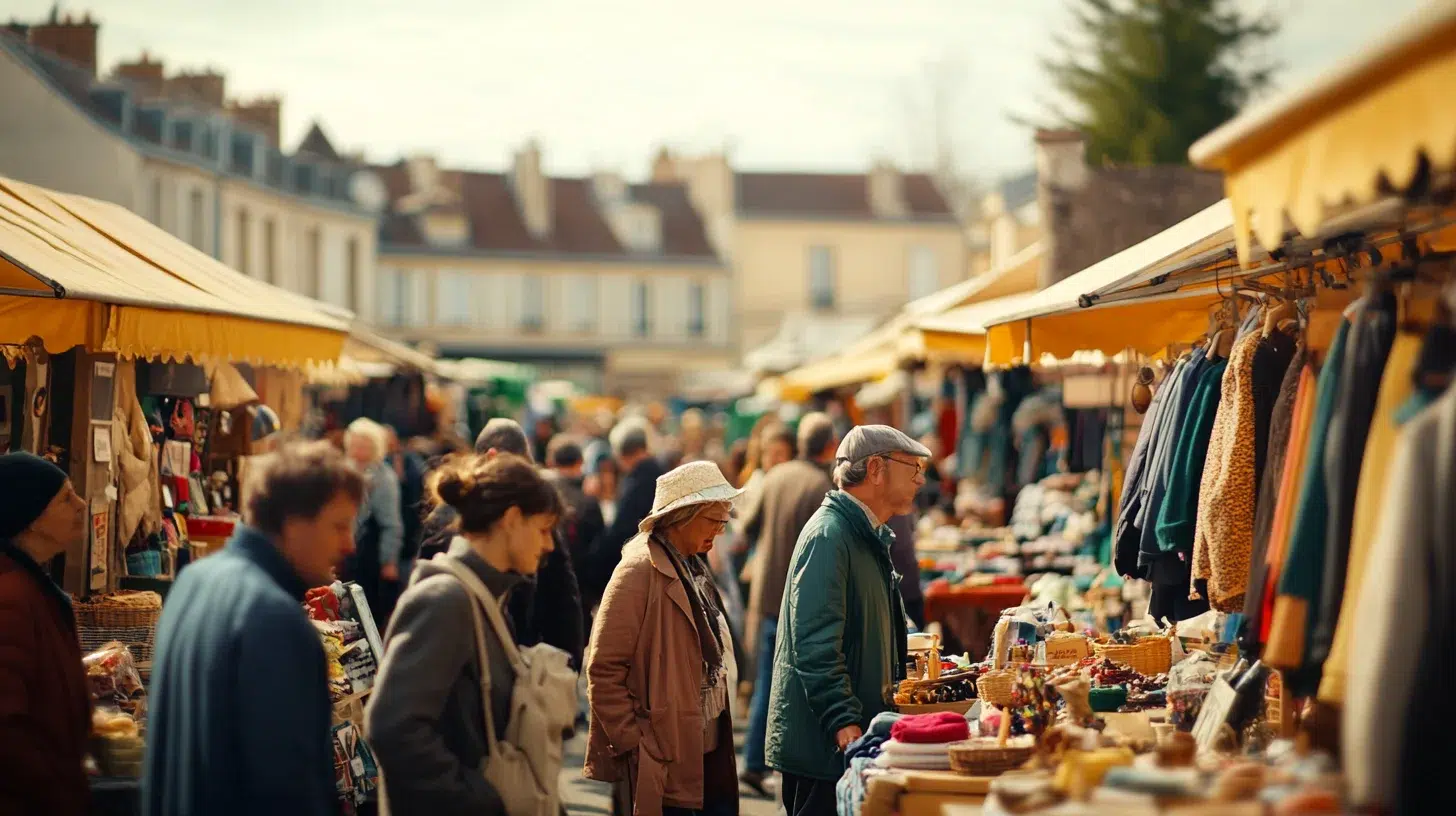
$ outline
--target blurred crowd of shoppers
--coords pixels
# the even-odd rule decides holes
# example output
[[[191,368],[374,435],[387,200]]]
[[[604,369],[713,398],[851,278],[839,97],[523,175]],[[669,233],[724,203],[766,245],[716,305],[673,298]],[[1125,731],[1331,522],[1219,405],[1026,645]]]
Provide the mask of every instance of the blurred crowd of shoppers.
[[[143,807],[149,815],[335,813],[329,701],[323,648],[300,605],[306,590],[342,578],[361,585],[386,646],[365,718],[381,772],[383,804],[390,814],[507,813],[560,801],[552,780],[535,805],[524,805],[498,770],[551,750],[519,749],[521,739],[560,740],[576,720],[575,681],[558,699],[511,705],[518,677],[554,662],[587,680],[587,777],[611,783],[616,813],[736,813],[740,784],[763,795],[778,781],[783,809],[792,814],[831,813],[840,752],[884,706],[882,690],[902,673],[907,624],[923,625],[913,550],[914,512],[937,502],[933,448],[884,425],[849,428],[841,415],[811,412],[792,426],[772,417],[760,421],[734,457],[709,458],[713,445],[703,427],[687,425],[673,438],[644,418],[626,417],[609,429],[557,433],[553,423],[491,419],[469,449],[435,438],[400,440],[391,428],[360,418],[330,442],[280,444],[246,475],[238,530],[222,551],[182,570],[163,608],[151,680]],[[0,482],[13,485],[0,520],[0,758],[0,813],[86,813],[85,753],[90,714],[70,603],[43,566],[85,532],[85,507],[59,468],[27,454],[0,455]],[[735,762],[734,718],[746,720],[745,771]]]

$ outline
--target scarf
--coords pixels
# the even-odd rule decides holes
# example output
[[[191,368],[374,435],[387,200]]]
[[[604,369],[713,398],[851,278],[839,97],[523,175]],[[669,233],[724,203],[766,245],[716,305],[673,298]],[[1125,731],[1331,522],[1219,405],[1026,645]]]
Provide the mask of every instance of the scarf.
[[[679,578],[686,590],[704,661],[704,687],[714,685],[723,666],[722,659],[723,646],[721,633],[717,623],[722,604],[715,587],[697,555],[692,557],[693,564],[664,538],[654,534],[657,541],[667,553]]]

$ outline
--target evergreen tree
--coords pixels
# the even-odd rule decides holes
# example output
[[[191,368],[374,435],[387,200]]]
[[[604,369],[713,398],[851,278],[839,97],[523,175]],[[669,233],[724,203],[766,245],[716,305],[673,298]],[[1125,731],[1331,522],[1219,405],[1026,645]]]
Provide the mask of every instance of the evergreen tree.
[[[1256,53],[1279,29],[1272,11],[1253,16],[1240,9],[1237,0],[1073,0],[1076,34],[1054,40],[1061,55],[1043,62],[1057,90],[1077,108],[1070,113],[1054,111],[1062,126],[1081,130],[1088,139],[1088,160],[1094,164],[1186,164],[1188,147],[1197,139],[1235,115],[1253,95],[1267,87],[1275,67]]]

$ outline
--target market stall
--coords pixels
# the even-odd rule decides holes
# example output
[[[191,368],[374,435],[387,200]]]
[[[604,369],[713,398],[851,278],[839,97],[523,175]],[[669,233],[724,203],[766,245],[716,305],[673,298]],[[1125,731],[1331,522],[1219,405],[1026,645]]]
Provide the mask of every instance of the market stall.
[[[1128,397],[1143,419],[1109,517],[1116,572],[1149,583],[1151,620],[1130,614],[1131,627],[1092,613],[1055,588],[1000,616],[987,661],[941,660],[938,677],[919,672],[898,696],[910,707],[975,678],[969,738],[927,753],[973,779],[992,775],[984,807],[1006,812],[1446,813],[1456,806],[1443,780],[1443,754],[1433,749],[1456,722],[1445,691],[1453,679],[1448,515],[1455,474],[1436,452],[1451,449],[1456,401],[1446,388],[1456,365],[1456,258],[1450,253],[1452,170],[1456,169],[1456,113],[1445,101],[1456,77],[1456,2],[1436,3],[1341,71],[1211,134],[1193,150],[1194,160],[1227,172],[1229,199],[1197,229],[1181,225],[1037,295],[1018,311],[990,319],[992,358],[1037,360],[1079,349],[1159,355]],[[849,774],[861,813],[903,812],[910,798],[905,747]],[[1081,595],[1093,611],[1112,583],[1101,576]]]
[[[334,365],[344,344],[350,317],[238,273],[118,206],[0,178],[0,345],[7,362],[0,384],[6,419],[0,435],[5,450],[23,449],[46,455],[66,469],[90,511],[87,540],[64,554],[64,587],[76,596],[75,613],[97,711],[98,764],[97,798],[117,797],[121,813],[133,811],[145,729],[145,693],[157,621],[171,576],[227,538],[236,522],[239,468],[256,443],[279,429],[277,414],[262,400],[301,405],[304,368]]]

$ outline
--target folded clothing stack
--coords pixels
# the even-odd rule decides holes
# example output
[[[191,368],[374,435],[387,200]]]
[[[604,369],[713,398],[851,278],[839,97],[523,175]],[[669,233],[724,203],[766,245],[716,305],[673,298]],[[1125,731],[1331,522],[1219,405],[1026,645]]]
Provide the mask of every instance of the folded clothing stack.
[[[949,745],[969,739],[969,724],[963,715],[947,712],[902,717],[891,726],[891,739],[884,743],[876,763],[880,767],[910,770],[950,770]]]
[[[965,740],[969,738],[969,724],[964,715],[951,712],[940,712],[932,714],[913,715],[901,717],[893,723],[890,734],[894,741],[909,744],[946,744]]]
[[[903,770],[951,770],[949,747],[952,743],[904,743],[892,739],[885,744],[875,762],[879,767]]]

